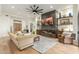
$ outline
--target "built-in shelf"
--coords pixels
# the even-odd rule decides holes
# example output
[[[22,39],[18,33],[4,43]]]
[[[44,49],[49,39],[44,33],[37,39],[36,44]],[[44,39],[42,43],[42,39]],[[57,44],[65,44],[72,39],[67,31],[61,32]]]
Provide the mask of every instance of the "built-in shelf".
[[[73,31],[73,21],[72,23],[73,17],[65,17],[63,18],[58,19],[58,29],[64,29],[64,31]]]
[[[64,17],[66,18],[62,18],[58,19],[58,26],[67,25],[72,25],[73,24],[72,21],[73,17]]]
[[[73,16],[65,16],[67,17],[56,18],[58,19],[62,19],[73,18]]]

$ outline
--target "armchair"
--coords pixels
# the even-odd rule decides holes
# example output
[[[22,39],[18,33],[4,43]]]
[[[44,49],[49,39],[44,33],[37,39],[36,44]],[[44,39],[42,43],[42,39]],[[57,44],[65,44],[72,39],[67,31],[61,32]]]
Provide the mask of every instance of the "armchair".
[[[73,40],[75,39],[75,34],[73,33],[69,34],[65,34],[67,35],[63,34],[58,34],[58,41],[62,43],[73,44]]]

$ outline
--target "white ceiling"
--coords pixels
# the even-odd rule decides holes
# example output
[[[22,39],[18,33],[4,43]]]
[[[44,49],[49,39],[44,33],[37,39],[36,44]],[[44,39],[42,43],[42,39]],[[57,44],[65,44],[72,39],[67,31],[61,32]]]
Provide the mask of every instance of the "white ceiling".
[[[28,8],[32,5],[30,4],[3,4],[2,7],[3,14],[4,12],[16,15],[20,15],[25,17],[28,16],[29,17],[28,13],[29,14],[30,13],[26,12],[26,8]],[[38,4],[40,8],[40,9],[44,9],[43,12],[43,13],[48,12],[53,10],[57,10],[63,8],[67,6],[69,6],[69,4],[52,4],[53,8],[50,8],[51,4]],[[10,8],[13,6],[15,6],[15,8]]]

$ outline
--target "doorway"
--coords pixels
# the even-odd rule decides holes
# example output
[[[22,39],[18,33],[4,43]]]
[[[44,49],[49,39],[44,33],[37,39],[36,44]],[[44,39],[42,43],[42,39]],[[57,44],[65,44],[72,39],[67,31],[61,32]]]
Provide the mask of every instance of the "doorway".
[[[14,19],[13,27],[14,33],[15,33],[22,30],[22,25],[21,21],[15,20]]]

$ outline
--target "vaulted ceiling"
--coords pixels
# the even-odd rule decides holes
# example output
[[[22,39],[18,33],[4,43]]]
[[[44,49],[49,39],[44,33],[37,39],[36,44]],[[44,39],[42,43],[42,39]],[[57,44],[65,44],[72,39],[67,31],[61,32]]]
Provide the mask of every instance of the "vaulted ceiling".
[[[30,15],[27,11],[26,13],[26,8],[28,8],[33,4],[4,4],[3,3],[2,8],[3,13],[7,13],[11,14],[18,15],[25,17],[27,16],[28,18]],[[57,10],[63,8],[67,6],[69,6],[69,4],[51,4],[53,5],[49,4],[38,4],[40,9],[44,9],[43,12],[43,13],[48,12],[53,10]]]

